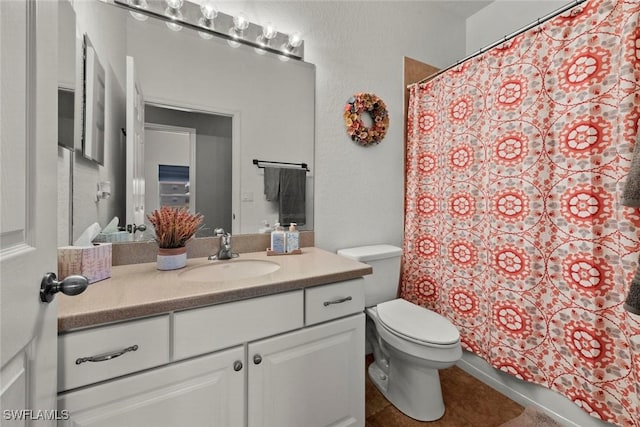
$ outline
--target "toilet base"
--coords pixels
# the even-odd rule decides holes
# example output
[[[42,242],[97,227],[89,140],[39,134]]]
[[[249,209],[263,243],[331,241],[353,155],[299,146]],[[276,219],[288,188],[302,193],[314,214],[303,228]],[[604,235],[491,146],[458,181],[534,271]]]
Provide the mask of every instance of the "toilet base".
[[[375,361],[369,365],[368,372],[370,378],[377,388],[396,408],[409,417],[421,421],[435,421],[444,415],[445,409],[441,389],[438,370],[415,366],[409,367],[402,363],[395,367],[392,359],[390,361],[388,371],[379,366]]]

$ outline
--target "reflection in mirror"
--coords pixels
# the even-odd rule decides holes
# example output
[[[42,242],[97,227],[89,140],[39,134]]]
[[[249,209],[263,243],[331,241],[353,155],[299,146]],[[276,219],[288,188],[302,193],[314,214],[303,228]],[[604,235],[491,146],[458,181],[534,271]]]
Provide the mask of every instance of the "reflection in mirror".
[[[67,0],[59,1],[58,26],[58,126],[58,173],[57,177],[58,185],[58,202],[57,211],[59,220],[58,225],[58,246],[63,246],[71,244],[72,235],[71,224],[72,201],[73,159],[75,147],[75,99],[76,85],[75,74],[76,23],[75,14],[71,5]]]
[[[232,118],[227,116],[175,109],[147,104],[145,108],[145,202],[146,210],[151,211],[165,205],[187,208],[191,211],[200,213],[204,216],[203,225],[196,237],[214,236],[213,229],[220,227],[226,230],[232,230],[232,196],[231,192],[232,170]],[[161,183],[159,173],[162,166],[187,167],[186,179],[180,178],[178,173],[168,173],[169,177]]]
[[[95,0],[74,2],[78,32],[88,34],[105,70],[105,156],[103,166],[76,156],[74,162],[73,209],[73,235],[77,236],[92,223],[97,222],[103,227],[117,215],[121,228],[128,224],[127,188],[135,183],[142,189],[149,189],[148,178],[126,180],[127,144],[122,137],[122,129],[127,129],[126,117],[127,57],[135,61],[135,71],[143,92],[148,116],[143,119],[146,124],[195,129],[198,138],[198,126],[189,122],[165,121],[153,116],[152,107],[174,106],[186,115],[199,114],[212,115],[211,122],[226,121],[219,135],[218,130],[203,131],[202,137],[227,138],[232,141],[223,153],[197,154],[195,186],[189,186],[190,198],[195,200],[197,211],[207,199],[211,207],[222,212],[208,222],[203,233],[220,226],[234,234],[257,233],[264,219],[272,225],[279,217],[279,203],[266,200],[264,193],[264,170],[252,164],[253,158],[295,163],[307,163],[311,172],[306,175],[306,223],[302,230],[313,230],[313,206],[315,70],[314,65],[299,61],[283,61],[273,54],[258,54],[250,47],[231,48],[225,41],[214,38],[205,41],[196,31],[185,28],[177,32],[169,30],[164,22],[150,17],[142,22],[135,19],[125,9]],[[95,201],[96,182],[111,181],[113,194],[109,200]],[[138,212],[145,215],[152,210],[148,201],[142,201]],[[205,179],[199,175],[203,170],[213,174]]]
[[[73,151],[74,148],[74,103],[75,91],[59,87],[58,92],[58,145]]]
[[[84,92],[83,103],[82,153],[85,158],[92,160],[101,165],[104,165],[104,142],[105,120],[105,92],[106,88],[105,71],[100,61],[99,56],[91,42],[89,37],[85,34],[83,46],[84,53],[83,76],[83,88]]]

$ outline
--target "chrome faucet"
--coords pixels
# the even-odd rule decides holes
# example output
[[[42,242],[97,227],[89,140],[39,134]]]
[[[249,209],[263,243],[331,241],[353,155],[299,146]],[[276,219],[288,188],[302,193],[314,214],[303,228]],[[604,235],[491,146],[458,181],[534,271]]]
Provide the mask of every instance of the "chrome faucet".
[[[216,236],[221,238],[220,243],[220,247],[219,251],[217,255],[211,255],[207,258],[210,260],[225,260],[233,258],[231,243],[231,233],[225,233],[222,228],[215,228],[214,232]]]

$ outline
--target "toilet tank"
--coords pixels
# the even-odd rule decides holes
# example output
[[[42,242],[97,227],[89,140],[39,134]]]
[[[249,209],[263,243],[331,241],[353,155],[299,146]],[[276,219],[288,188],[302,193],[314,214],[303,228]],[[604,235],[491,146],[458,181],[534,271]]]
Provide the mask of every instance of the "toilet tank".
[[[395,246],[381,244],[383,245],[376,245],[356,247],[338,250],[337,254],[372,266],[373,274],[364,276],[365,282],[365,306],[370,307],[397,298],[397,294],[400,274],[401,248]]]

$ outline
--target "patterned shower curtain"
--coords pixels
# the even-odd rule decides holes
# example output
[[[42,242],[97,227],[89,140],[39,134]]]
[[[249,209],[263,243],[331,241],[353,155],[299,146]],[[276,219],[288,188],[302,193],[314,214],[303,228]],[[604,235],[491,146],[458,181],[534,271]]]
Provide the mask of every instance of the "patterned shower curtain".
[[[494,367],[526,381],[537,383],[563,394],[593,416],[623,426],[640,426],[640,318],[629,314],[621,307],[636,267],[640,245],[640,209],[621,207],[620,197],[630,163],[640,118],[640,1],[591,0],[429,81],[411,86],[406,164],[405,231],[401,297],[445,315],[460,329],[463,348],[481,356]]]

